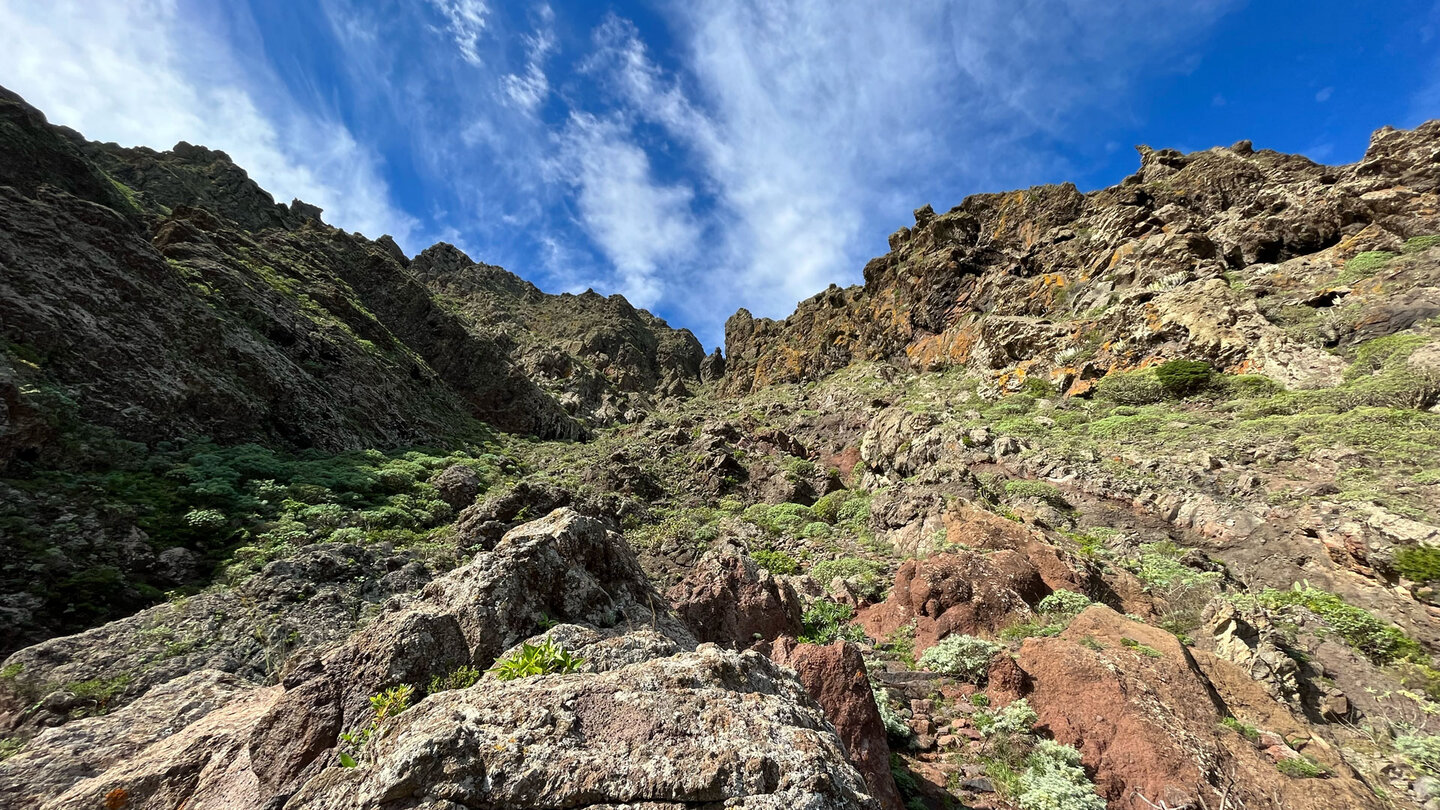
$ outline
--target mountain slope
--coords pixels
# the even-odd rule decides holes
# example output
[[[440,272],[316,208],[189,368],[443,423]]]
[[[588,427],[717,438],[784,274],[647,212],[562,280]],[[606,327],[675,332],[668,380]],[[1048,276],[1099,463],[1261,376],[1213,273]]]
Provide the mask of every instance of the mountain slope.
[[[730,318],[725,358],[617,296],[553,295],[443,243],[407,258],[393,242],[330,229],[307,204],[277,205],[222,153],[182,144],[168,153],[89,143],[8,96],[0,104],[0,332],[6,339],[0,376],[0,647],[14,650],[0,667],[0,802],[22,807],[565,807],[1061,808],[1432,808],[1440,729],[1440,124],[1377,132],[1362,162],[1335,168],[1241,144],[1187,155],[1141,148],[1141,170],[1115,187],[1084,194],[1067,185],[972,197],[943,215],[922,207],[855,288],[823,292],[783,321]]]

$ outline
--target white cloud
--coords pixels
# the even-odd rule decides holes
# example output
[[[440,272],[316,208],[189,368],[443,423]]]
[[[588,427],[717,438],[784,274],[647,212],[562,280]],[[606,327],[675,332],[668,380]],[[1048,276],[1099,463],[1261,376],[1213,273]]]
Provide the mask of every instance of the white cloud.
[[[50,120],[75,128],[89,138],[166,150],[182,140],[224,150],[262,186],[283,201],[296,197],[324,208],[329,222],[374,236],[389,232],[404,243],[416,225],[412,218],[392,207],[375,156],[338,121],[313,110],[303,110],[273,84],[255,88],[220,34],[182,16],[172,0],[139,0],[127,3],[69,2],[20,3],[0,6],[0,75],[6,85],[44,112]],[[271,102],[269,109],[259,106],[257,97]]]
[[[447,19],[446,29],[453,39],[463,58],[472,65],[481,66],[484,62],[479,53],[479,41],[487,26],[488,6],[481,0],[430,0],[431,4]]]
[[[553,29],[554,13],[549,4],[543,4],[536,10],[539,21],[536,31],[531,35],[525,37],[527,59],[524,74],[510,73],[502,77],[502,89],[508,99],[526,113],[533,113],[549,94],[550,86],[544,67],[546,59],[555,48],[556,42]]]
[[[884,235],[906,221],[903,212],[928,201],[943,209],[968,190],[993,190],[1006,180],[1052,167],[1014,144],[1039,132],[1058,138],[1076,112],[1098,107],[1124,116],[1133,75],[1141,68],[1187,70],[1194,64],[1162,65],[1231,3],[1172,1],[1144,19],[1077,0],[1046,4],[1044,16],[1006,0],[953,4],[880,5],[796,0],[756,3],[738,1],[668,5],[671,20],[681,42],[682,68],[673,74],[658,67],[632,24],[612,18],[596,34],[597,53],[586,65],[621,99],[626,114],[659,126],[688,147],[702,176],[696,185],[716,202],[698,233],[717,241],[706,266],[688,267],[690,282],[671,289],[690,292],[686,300],[668,302],[695,318],[694,326],[706,340],[718,339],[718,322],[739,304],[772,318],[788,314],[796,301],[834,282],[857,282],[866,257],[882,250]]]
[[[1315,93],[1315,98],[1316,102],[1323,103],[1328,101],[1332,96],[1334,92],[1334,87],[1326,87]]]
[[[581,225],[618,270],[620,291],[637,306],[649,307],[659,300],[665,285],[660,273],[663,263],[688,258],[696,248],[701,233],[690,213],[693,190],[681,184],[667,185],[656,182],[647,153],[630,140],[622,125],[581,113],[573,114],[561,138],[561,153],[551,168],[557,178],[573,186]]]

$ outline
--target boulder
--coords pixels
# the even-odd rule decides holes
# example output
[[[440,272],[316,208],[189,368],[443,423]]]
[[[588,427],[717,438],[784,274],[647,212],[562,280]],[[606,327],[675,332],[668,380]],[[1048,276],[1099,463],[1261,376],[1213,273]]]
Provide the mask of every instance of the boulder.
[[[695,651],[598,674],[536,677],[439,693],[386,723],[357,768],[330,767],[308,782],[284,806],[289,810],[348,810],[457,807],[553,808],[558,807],[616,807],[679,808],[704,805],[775,810],[783,808],[879,808],[819,708],[797,681],[756,652],[736,653],[705,644]]]
[[[473,468],[465,465],[455,464],[444,469],[431,478],[429,483],[435,487],[440,498],[448,504],[457,512],[471,505],[475,500],[481,490],[482,484],[481,478]]]
[[[1096,604],[1080,614],[1058,638],[1028,638],[1019,650],[1018,663],[1031,681],[1026,697],[1039,716],[1038,727],[1059,742],[1077,747],[1102,796],[1121,810],[1149,810],[1163,801],[1169,806],[1213,804],[1224,794],[1247,807],[1280,807],[1315,810],[1338,807],[1381,808],[1383,804],[1330,747],[1310,746],[1305,750],[1332,773],[1324,780],[1294,780],[1278,772],[1273,762],[1245,738],[1219,724],[1222,719],[1233,716],[1286,738],[1299,736],[1303,725],[1243,672],[1215,656],[1187,648],[1166,631],[1125,618],[1109,608]]]
[[[790,584],[764,569],[733,547],[725,547],[708,552],[687,576],[668,591],[667,595],[677,613],[700,641],[719,643],[743,649],[760,640],[768,641],[784,635],[798,636],[802,628],[802,609],[800,599]]]
[[[993,635],[1003,628],[1027,619],[1032,615],[1031,607],[1050,592],[1037,569],[1018,553],[1006,550],[985,554],[975,551],[963,550],[902,563],[896,575],[895,584],[885,602],[859,611],[858,618],[868,635],[880,639],[887,638],[905,625],[915,621],[915,653],[920,653],[949,634]]]
[[[871,793],[885,810],[902,810],[902,802],[890,770],[890,752],[886,732],[859,648],[851,642],[837,641],[827,646],[799,643],[785,636],[774,643],[770,657],[777,663],[794,669],[808,692],[817,701],[843,741],[850,760],[864,777]]]

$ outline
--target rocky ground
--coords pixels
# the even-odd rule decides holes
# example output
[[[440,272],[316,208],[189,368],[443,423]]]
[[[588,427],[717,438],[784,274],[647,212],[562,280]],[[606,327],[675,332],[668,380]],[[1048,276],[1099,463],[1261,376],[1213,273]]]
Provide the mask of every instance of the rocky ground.
[[[1232,808],[1440,807],[1440,405],[1440,124],[1378,132],[1362,162],[1334,168],[1240,144],[1193,154],[1141,149],[1141,171],[1115,187],[1085,194],[1068,185],[971,198],[942,215],[924,206],[855,288],[816,295],[783,322],[732,317],[724,356],[613,295],[554,296],[442,243],[410,258],[392,243],[331,229],[311,205],[278,205],[223,154],[185,144],[163,153],[89,142],[0,93],[0,548],[0,803],[8,807],[539,807]]]

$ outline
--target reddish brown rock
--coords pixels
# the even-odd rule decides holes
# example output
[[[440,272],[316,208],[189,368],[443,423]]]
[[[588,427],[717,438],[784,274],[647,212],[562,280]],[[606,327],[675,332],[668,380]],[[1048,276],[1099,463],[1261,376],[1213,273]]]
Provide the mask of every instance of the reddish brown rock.
[[[1008,550],[985,554],[966,550],[903,563],[897,573],[895,585],[886,602],[860,612],[859,619],[872,638],[886,638],[903,626],[915,620],[915,651],[919,653],[950,633],[990,635],[1029,616],[1031,606],[1049,592],[1037,569],[1018,553]]]
[[[997,705],[1005,705],[1023,696],[1030,691],[1031,683],[1028,675],[1008,652],[1001,650],[990,663],[987,670],[987,686],[986,691],[991,701]]]
[[[844,742],[851,761],[861,773],[874,796],[886,810],[900,810],[902,803],[890,770],[890,751],[883,722],[880,717],[869,682],[865,664],[858,648],[852,643],[839,641],[827,646],[797,643],[792,637],[777,639],[770,656],[777,663],[795,669],[806,689],[818,702]]]
[[[800,600],[791,586],[755,564],[753,560],[728,548],[709,552],[684,579],[668,591],[667,596],[681,619],[700,641],[727,644],[741,649],[749,647],[757,641],[768,641],[784,635],[797,636],[802,629]]]
[[[1147,810],[1163,801],[1169,806],[1213,804],[1227,788],[1230,800],[1251,808],[1380,808],[1380,802],[1332,751],[1316,749],[1316,759],[1334,774],[1325,780],[1292,780],[1278,772],[1269,758],[1240,736],[1218,724],[1229,715],[1285,733],[1301,727],[1288,711],[1232,664],[1182,645],[1169,632],[1130,620],[1099,604],[1079,615],[1059,638],[1028,638],[1021,647],[1018,663],[1032,682],[1027,698],[1039,716],[1039,726],[1060,742],[1078,747],[1099,791],[1115,809]]]

